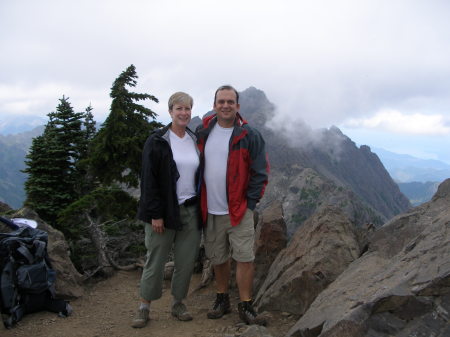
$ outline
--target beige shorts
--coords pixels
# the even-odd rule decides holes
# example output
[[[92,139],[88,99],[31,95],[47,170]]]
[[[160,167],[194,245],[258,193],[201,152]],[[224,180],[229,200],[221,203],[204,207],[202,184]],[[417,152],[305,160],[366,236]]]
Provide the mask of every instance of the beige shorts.
[[[205,249],[206,255],[211,261],[213,265],[221,264],[227,261],[230,257],[239,262],[251,262],[255,259],[253,250],[254,244],[254,236],[255,232],[254,228],[253,211],[248,208],[240,224],[236,226],[232,227],[230,221],[229,215],[218,215],[208,214],[207,225],[205,232]]]

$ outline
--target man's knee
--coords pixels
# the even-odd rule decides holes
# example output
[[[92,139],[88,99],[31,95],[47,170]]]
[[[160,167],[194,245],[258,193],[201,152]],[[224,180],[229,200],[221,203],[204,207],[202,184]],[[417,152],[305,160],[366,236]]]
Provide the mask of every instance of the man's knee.
[[[230,264],[230,260],[228,259],[224,260],[226,261],[221,261],[215,264],[213,262],[213,267],[216,268],[228,268]]]
[[[254,263],[253,261],[245,262],[241,262],[237,261],[236,264],[237,262],[237,268],[242,268],[240,269],[246,270],[253,269],[254,267]]]

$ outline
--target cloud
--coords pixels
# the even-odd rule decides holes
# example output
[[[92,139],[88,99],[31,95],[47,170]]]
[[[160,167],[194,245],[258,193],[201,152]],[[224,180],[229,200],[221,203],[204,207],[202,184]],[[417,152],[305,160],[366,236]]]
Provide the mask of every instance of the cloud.
[[[36,84],[30,83],[4,84],[0,84],[0,112],[4,115],[30,115],[44,117],[49,113],[55,110],[60,98],[64,96],[68,99],[75,111],[84,111],[91,103],[94,109],[102,121],[106,117],[110,105],[109,90],[102,91],[97,88],[87,87],[81,88],[72,84],[63,82],[45,82]]]
[[[291,118],[299,118],[314,127],[325,127],[388,107],[402,111],[410,104],[412,109],[404,111],[425,111],[426,106],[441,111],[450,111],[450,72],[448,34],[450,23],[447,16],[450,6],[448,1],[397,0],[371,0],[272,1],[268,0],[246,1],[231,0],[226,2],[197,0],[187,1],[86,1],[66,2],[43,0],[38,2],[25,0],[13,2],[0,1],[0,31],[5,33],[0,35],[0,85],[19,86],[28,92],[3,106],[17,113],[23,110],[48,113],[63,93],[85,105],[91,101],[95,116],[108,114],[109,90],[114,79],[130,64],[135,64],[139,78],[137,91],[151,93],[160,99],[160,105],[149,105],[163,118],[167,118],[167,99],[173,91],[183,90],[191,94],[195,99],[194,112],[200,116],[211,108],[211,99],[215,89],[226,82],[241,90],[254,86],[264,91],[280,112]],[[41,92],[40,87],[58,86],[60,90],[48,91],[39,96],[30,91]],[[29,93],[32,102],[23,103]],[[61,92],[70,83],[70,92]]]
[[[386,131],[395,133],[415,135],[450,135],[450,120],[442,115],[438,114],[432,114],[428,115],[420,113],[406,114],[400,111],[391,109],[387,109],[377,112],[374,116],[367,118],[351,118],[342,124],[344,127],[353,128],[369,129],[381,131]]]

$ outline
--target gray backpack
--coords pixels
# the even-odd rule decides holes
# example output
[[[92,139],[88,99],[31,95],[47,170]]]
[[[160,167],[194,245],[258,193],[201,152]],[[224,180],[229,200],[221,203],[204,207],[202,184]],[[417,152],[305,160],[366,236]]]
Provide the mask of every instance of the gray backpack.
[[[70,314],[71,308],[66,301],[55,298],[55,287],[56,273],[51,267],[47,252],[48,233],[39,229],[28,227],[23,227],[8,233],[0,233],[0,305],[4,326],[9,329],[26,314],[37,311],[46,310],[58,313],[63,316]]]

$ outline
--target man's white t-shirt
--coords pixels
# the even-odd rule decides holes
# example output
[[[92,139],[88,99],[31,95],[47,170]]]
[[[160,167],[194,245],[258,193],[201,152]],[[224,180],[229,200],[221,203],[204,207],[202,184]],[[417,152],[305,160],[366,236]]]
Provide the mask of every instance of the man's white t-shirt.
[[[227,165],[229,149],[229,142],[233,131],[233,127],[229,128],[223,128],[217,122],[210,133],[206,142],[205,151],[205,166],[204,175],[207,191],[207,197],[208,213],[216,215],[221,215],[228,214],[228,204],[226,186],[226,181]]]
[[[177,190],[178,203],[181,204],[186,200],[196,195],[195,182],[195,176],[199,163],[199,157],[196,149],[196,145],[191,137],[186,132],[182,139],[169,129],[170,144],[172,151],[174,160],[177,166],[180,177],[177,182],[176,190]]]

